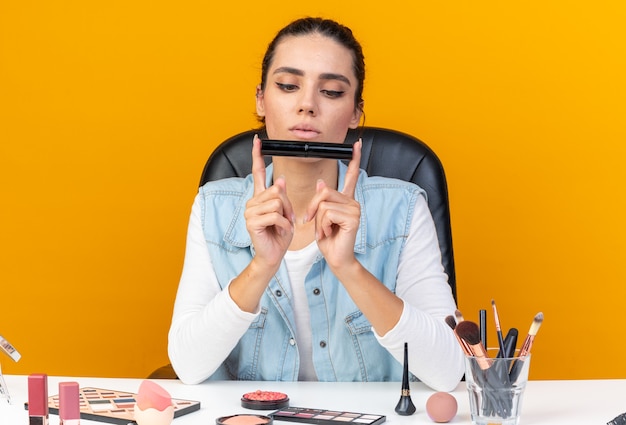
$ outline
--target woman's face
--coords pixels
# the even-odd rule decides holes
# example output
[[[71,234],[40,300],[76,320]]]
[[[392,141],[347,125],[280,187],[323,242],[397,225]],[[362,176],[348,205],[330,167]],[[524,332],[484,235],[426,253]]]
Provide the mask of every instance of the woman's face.
[[[360,122],[361,111],[354,103],[357,81],[353,71],[352,54],[348,49],[330,38],[316,34],[302,36],[288,36],[277,45],[272,63],[268,70],[266,87],[264,91],[259,91],[257,97],[257,114],[265,118],[265,123],[268,135],[272,139],[329,142],[343,142],[349,128],[356,128]]]

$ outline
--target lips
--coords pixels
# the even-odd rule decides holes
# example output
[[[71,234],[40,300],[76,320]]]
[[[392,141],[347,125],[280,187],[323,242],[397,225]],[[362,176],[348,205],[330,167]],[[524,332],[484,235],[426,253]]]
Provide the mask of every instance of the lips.
[[[311,140],[316,138],[320,135],[320,131],[319,131],[311,126],[305,125],[298,125],[291,128],[290,127],[290,131],[293,135],[299,139],[307,140]]]

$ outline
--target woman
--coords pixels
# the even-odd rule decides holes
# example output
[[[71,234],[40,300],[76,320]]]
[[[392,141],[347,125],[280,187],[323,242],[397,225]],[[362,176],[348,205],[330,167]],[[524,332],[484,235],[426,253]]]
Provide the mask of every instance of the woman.
[[[455,311],[455,304],[444,273],[434,227],[422,189],[407,182],[368,176],[359,169],[361,142],[354,143],[353,157],[348,166],[332,159],[273,157],[273,164],[265,169],[258,136],[252,142],[253,172],[245,179],[230,179],[209,183],[201,188],[192,207],[184,268],[177,296],[169,338],[169,356],[181,381],[193,384],[208,379],[359,381],[401,380],[404,341],[409,343],[410,369],[415,376],[436,390],[453,390],[463,373],[462,353],[444,318]],[[364,61],[361,48],[349,29],[333,21],[307,17],[293,22],[279,32],[270,44],[263,61],[261,84],[257,87],[256,109],[270,139],[343,143],[348,130],[359,126],[363,104]]]

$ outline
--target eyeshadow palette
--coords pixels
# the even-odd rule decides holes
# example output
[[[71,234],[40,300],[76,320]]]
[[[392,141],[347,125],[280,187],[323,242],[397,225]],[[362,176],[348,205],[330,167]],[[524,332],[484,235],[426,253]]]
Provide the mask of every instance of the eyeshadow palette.
[[[345,412],[328,410],[297,407],[289,407],[277,411],[272,414],[273,419],[277,421],[283,421],[298,422],[310,424],[335,425],[345,424],[347,423],[365,425],[377,425],[385,422],[386,416],[382,415],[351,412]]]
[[[80,415],[81,419],[98,421],[107,423],[127,425],[130,423],[134,424],[134,412],[135,398],[136,394],[127,392],[88,387],[84,387],[79,389],[80,405]],[[178,417],[200,409],[200,401],[176,399],[172,398],[172,402],[174,409],[174,417]],[[49,410],[51,414],[59,414],[59,395],[49,397]]]

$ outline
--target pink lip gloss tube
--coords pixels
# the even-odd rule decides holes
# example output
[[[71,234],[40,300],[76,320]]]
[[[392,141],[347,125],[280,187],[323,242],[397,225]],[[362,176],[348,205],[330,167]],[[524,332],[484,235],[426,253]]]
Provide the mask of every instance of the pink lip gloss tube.
[[[80,411],[79,388],[79,384],[76,382],[61,382],[59,385],[59,409],[60,425],[80,425]]]
[[[28,397],[29,425],[49,425],[49,420],[48,396],[47,379],[47,374],[31,374],[28,378]]]

